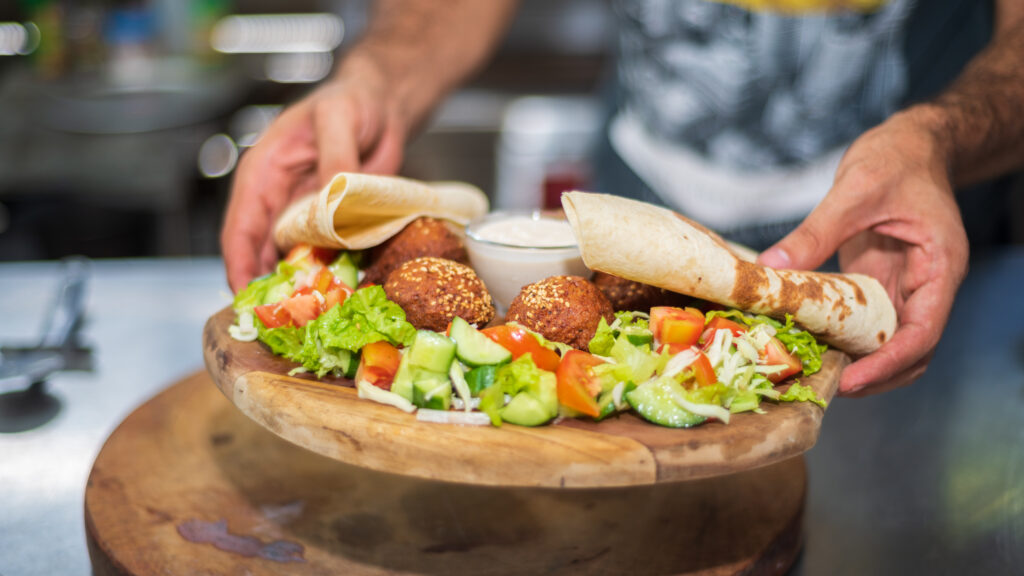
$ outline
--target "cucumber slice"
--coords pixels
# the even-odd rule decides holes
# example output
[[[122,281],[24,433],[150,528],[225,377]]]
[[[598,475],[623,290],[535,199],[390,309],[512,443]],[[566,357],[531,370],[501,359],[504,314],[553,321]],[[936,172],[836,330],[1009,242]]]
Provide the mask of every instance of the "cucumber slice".
[[[283,300],[289,297],[293,291],[292,282],[282,282],[271,287],[264,295],[262,302],[263,305],[275,303]]]
[[[355,290],[358,285],[358,268],[349,252],[342,252],[333,263],[328,266],[331,273],[337,278],[341,280],[352,289]]]
[[[465,364],[472,367],[505,363],[511,360],[512,353],[477,330],[461,317],[456,316],[452,319],[450,333],[452,338],[456,343],[456,356]]]
[[[535,389],[529,390],[547,412],[549,419],[557,416],[558,412],[557,385],[556,374],[545,371],[541,373],[540,378]]]
[[[399,366],[392,384],[391,391],[411,402],[413,401],[413,376],[411,367],[409,366],[408,355],[407,353],[402,356]]]
[[[669,380],[657,380],[645,383],[625,395],[627,401],[634,410],[646,420],[666,427],[687,428],[703,423],[707,418],[692,413],[682,408],[672,399],[670,390],[674,386],[679,394],[685,394],[681,386],[676,382]]]
[[[653,335],[650,330],[633,326],[631,326],[624,329],[623,332],[629,342],[637,347],[645,344],[649,345],[653,343]]]
[[[492,365],[484,365],[473,369],[466,373],[466,380],[470,389],[471,395],[475,397],[480,395],[483,390],[489,387],[494,383],[497,367]]]
[[[407,354],[411,367],[421,368],[438,374],[447,375],[455,354],[456,344],[444,335],[428,330],[419,330]]]
[[[440,410],[447,410],[451,407],[452,391],[452,386],[447,374],[441,374],[413,367],[411,370],[413,383],[413,404],[419,407]]]
[[[599,411],[598,421],[602,420],[613,414],[617,413],[619,410],[615,403],[615,398],[614,387],[602,392],[597,399]],[[620,399],[621,402],[626,402],[626,395],[637,387],[633,382],[629,381],[624,383],[622,393]],[[627,410],[624,406],[621,410]]]
[[[524,391],[516,395],[501,411],[501,418],[510,423],[525,426],[538,426],[549,421],[552,417],[548,409],[541,400]]]

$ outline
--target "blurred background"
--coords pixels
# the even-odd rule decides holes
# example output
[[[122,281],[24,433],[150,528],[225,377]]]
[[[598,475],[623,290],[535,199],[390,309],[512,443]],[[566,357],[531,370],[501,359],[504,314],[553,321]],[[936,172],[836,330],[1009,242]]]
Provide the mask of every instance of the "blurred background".
[[[299,98],[329,74],[338,54],[359,37],[369,15],[370,0],[121,0],[10,0],[0,3],[0,261],[52,259],[71,254],[102,257],[217,255],[218,232],[238,155],[254,143],[282,106]],[[550,204],[562,189],[587,185],[587,152],[601,122],[594,96],[605,72],[613,27],[606,2],[585,0],[526,0],[494,62],[436,113],[433,123],[409,148],[402,174],[421,179],[457,179],[472,182],[487,192],[496,206]]]
[[[0,3],[0,261],[52,259],[71,254],[102,257],[217,255],[218,232],[238,154],[253,144],[283,106],[299,98],[329,74],[339,53],[358,39],[369,17],[370,0],[7,0]],[[555,206],[560,191],[589,184],[591,171],[586,158],[604,121],[598,95],[610,68],[615,23],[607,0],[524,0],[511,30],[492,63],[439,110],[430,126],[409,148],[402,174],[419,179],[456,179],[472,182],[488,193],[495,208]],[[964,215],[974,246],[1023,242],[1024,200],[1021,177],[1005,179],[993,191],[965,193]],[[927,87],[918,95],[928,95],[939,87]]]

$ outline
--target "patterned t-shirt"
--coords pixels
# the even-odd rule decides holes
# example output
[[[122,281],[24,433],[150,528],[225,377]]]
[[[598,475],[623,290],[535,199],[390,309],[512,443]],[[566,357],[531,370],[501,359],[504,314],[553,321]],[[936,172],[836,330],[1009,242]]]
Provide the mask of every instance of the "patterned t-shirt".
[[[904,28],[914,0],[722,0],[615,0],[614,7],[620,22],[618,76],[624,95],[624,110],[612,132],[613,141],[625,160],[670,204],[722,228],[760,220],[779,220],[807,213],[827,191],[842,151],[853,139],[897,110],[907,90],[907,66],[903,55]],[[771,190],[756,190],[761,181],[773,182]],[[766,207],[747,200],[759,196]],[[708,205],[701,197],[714,196]]]
[[[630,106],[649,130],[671,141],[684,143],[716,164],[748,170],[807,163],[848,142],[895,111],[906,90],[906,67],[902,51],[903,28],[912,0],[893,0],[867,12],[849,10],[792,14],[769,11],[749,11],[733,4],[694,0],[617,0],[615,7],[621,21],[619,74]],[[813,2],[792,0],[780,4],[813,6]],[[766,4],[755,0],[735,4]]]

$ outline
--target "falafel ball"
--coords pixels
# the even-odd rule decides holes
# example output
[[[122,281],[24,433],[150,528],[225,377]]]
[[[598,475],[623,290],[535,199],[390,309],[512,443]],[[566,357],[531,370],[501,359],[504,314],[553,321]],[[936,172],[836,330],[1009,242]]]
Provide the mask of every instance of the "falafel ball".
[[[594,284],[579,276],[554,276],[525,286],[510,304],[505,320],[517,322],[541,334],[547,339],[567,344],[581,350],[586,350],[596,331],[602,316],[610,324],[613,320],[613,308],[607,297]]]
[[[366,268],[364,278],[360,285],[383,284],[390,273],[409,260],[421,257],[438,257],[468,265],[468,256],[462,238],[443,220],[427,217],[423,217],[412,221],[400,232],[379,246],[372,249],[370,253],[371,264]]]
[[[472,324],[484,325],[493,318],[495,311],[492,299],[484,284],[470,267],[454,261],[435,257],[420,257],[405,262],[389,274],[383,288],[389,299],[396,303],[406,312],[407,320],[418,329],[427,329],[443,332],[454,317],[458,316]]]
[[[686,306],[691,304],[691,299],[684,295],[649,285],[601,272],[595,272],[591,281],[602,291],[611,303],[614,311],[648,311],[651,307],[662,306]]]

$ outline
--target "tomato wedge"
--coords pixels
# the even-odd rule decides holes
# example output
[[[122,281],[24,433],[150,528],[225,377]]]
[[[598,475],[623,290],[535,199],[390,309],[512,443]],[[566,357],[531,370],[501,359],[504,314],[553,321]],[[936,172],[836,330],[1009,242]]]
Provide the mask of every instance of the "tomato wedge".
[[[693,371],[695,380],[700,387],[710,386],[717,382],[717,377],[709,359],[706,354],[700,352],[696,361],[690,367]]]
[[[344,303],[348,296],[352,294],[352,289],[339,279],[335,279],[335,281],[324,295],[325,300],[322,306],[322,312],[329,310],[335,306]]]
[[[569,350],[562,358],[556,372],[557,384],[557,394],[560,403],[572,409],[595,418],[599,417],[600,411],[596,398],[600,391],[600,384],[595,376],[592,367],[604,363],[604,361],[586,352],[575,350]]]
[[[337,255],[337,251],[332,249],[311,246],[307,244],[298,244],[290,250],[285,259],[290,264],[303,267],[310,267],[315,264],[326,266],[332,262]]]
[[[558,369],[560,359],[557,353],[541,345],[539,341],[528,331],[520,326],[502,325],[481,330],[482,333],[512,353],[514,360],[527,353],[531,354],[534,364],[541,369],[554,372]]]
[[[319,291],[322,294],[326,294],[336,279],[327,266],[322,266],[317,271],[309,285],[311,289]]]
[[[708,323],[700,337],[700,341],[705,349],[713,342],[715,334],[718,330],[726,329],[732,332],[733,336],[739,336],[748,331],[747,327],[735,321],[719,316],[714,316]]]
[[[802,363],[799,358],[791,354],[786,348],[784,344],[775,337],[772,337],[761,353],[761,357],[764,365],[782,365],[787,366],[783,371],[768,375],[767,378],[774,383],[778,383],[795,374],[802,370]]]
[[[296,326],[301,327],[319,316],[321,308],[320,300],[313,294],[304,294],[300,293],[281,302],[279,304],[290,316],[293,322]]]
[[[668,344],[673,345],[681,350],[689,347],[697,343],[704,328],[704,316],[698,309],[689,307],[685,309],[661,306],[652,308],[650,314],[650,326],[655,339],[662,344]]]
[[[401,354],[396,347],[385,341],[379,341],[368,344],[362,348],[360,361],[355,378],[356,382],[364,380],[375,386],[389,391],[400,364]]]
[[[277,303],[273,303],[268,305],[256,306],[253,309],[254,313],[260,320],[266,328],[276,328],[288,325],[292,323],[292,317]]]

